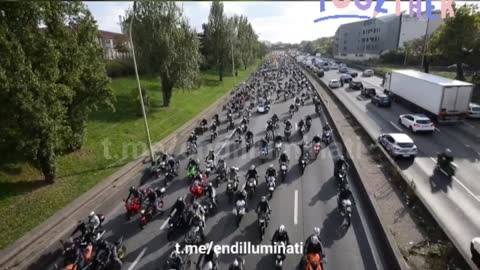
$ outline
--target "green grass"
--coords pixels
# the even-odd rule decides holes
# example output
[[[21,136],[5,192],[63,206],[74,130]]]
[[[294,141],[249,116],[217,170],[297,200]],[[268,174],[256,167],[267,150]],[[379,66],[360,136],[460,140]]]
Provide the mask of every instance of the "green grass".
[[[92,113],[88,122],[86,138],[82,149],[58,159],[58,177],[54,185],[46,185],[42,179],[42,174],[27,164],[8,164],[0,161],[0,231],[0,249],[3,249],[92,187],[146,150],[143,118],[136,116],[136,105],[131,92],[136,86],[136,80],[132,78],[114,79],[111,84],[117,99],[115,112],[108,110],[103,110]],[[233,78],[226,73],[223,82],[218,81],[218,74],[211,72],[204,72],[202,76],[202,88],[191,90],[175,90],[171,103],[168,108],[162,107],[162,99],[159,80],[154,78],[141,80],[142,86],[150,90],[151,106],[148,118],[152,142],[157,142],[180,127],[231,89],[233,85]],[[256,68],[261,61],[257,61],[254,65],[246,70],[239,70],[236,80],[237,84],[248,77]],[[105,153],[104,141],[108,142],[109,148]],[[140,146],[137,151],[133,151],[132,145]]]

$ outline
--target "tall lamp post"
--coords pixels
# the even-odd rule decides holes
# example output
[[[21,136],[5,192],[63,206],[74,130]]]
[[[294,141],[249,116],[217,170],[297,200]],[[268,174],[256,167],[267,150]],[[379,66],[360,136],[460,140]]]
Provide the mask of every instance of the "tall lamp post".
[[[133,6],[133,15],[130,21],[129,30],[129,35],[131,48],[132,52],[135,71],[137,83],[141,106],[144,122],[145,131],[147,139],[147,145],[148,145],[151,162],[153,165],[154,159],[154,155],[152,147],[150,134],[149,131],[147,118],[145,108],[143,97],[143,94],[141,88],[138,72],[135,53],[134,46],[132,38],[132,27],[135,16],[136,2],[137,1],[134,1]]]

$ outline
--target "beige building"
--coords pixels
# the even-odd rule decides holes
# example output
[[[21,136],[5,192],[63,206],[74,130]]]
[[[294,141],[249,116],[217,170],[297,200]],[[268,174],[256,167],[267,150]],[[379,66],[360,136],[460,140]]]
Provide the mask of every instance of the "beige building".
[[[110,60],[115,59],[124,59],[130,57],[130,46],[128,41],[128,37],[124,34],[105,31],[99,30],[99,34],[98,38],[99,42],[103,49],[105,58]]]

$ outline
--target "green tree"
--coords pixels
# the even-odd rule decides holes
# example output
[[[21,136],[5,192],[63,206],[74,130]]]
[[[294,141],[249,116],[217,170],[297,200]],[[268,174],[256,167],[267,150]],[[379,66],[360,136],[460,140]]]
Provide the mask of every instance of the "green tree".
[[[206,28],[208,29],[205,36],[205,44],[208,48],[208,61],[218,67],[219,75],[219,80],[223,82],[224,69],[229,57],[230,48],[229,39],[228,24],[226,16],[224,14],[224,10],[223,3],[218,1],[213,1],[211,5],[208,21]]]
[[[143,2],[135,2],[136,8],[133,10],[128,10],[123,23],[124,27],[129,24],[133,14],[135,15],[132,27],[132,35],[135,51],[139,57],[139,62],[146,71],[153,74],[159,75],[161,82],[161,88],[163,96],[163,106],[169,106],[174,87],[187,88],[192,88],[198,80],[200,55],[199,50],[199,40],[197,34],[190,26],[175,2],[153,1],[147,1]]]
[[[435,33],[430,41],[429,47],[433,48],[436,52],[438,54],[446,56],[448,60],[455,64],[456,64],[456,79],[461,80],[465,80],[463,67],[464,63],[471,63],[473,59],[478,60],[478,56],[475,58],[475,52],[478,48],[479,41],[480,25],[479,14],[475,5],[463,5],[459,7],[454,6],[455,16],[446,18],[444,22]]]
[[[58,155],[78,149],[82,144],[89,112],[101,105],[111,105],[113,97],[106,74],[102,50],[98,43],[96,23],[88,9],[80,2],[5,2],[0,4],[0,95],[0,147],[3,153],[8,153],[13,157],[20,157],[30,162],[42,171],[46,181],[53,182],[56,175],[56,160]]]

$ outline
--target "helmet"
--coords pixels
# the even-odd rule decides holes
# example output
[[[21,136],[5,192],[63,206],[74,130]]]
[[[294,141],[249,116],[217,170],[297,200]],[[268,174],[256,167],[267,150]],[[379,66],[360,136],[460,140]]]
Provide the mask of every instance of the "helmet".
[[[315,227],[314,229],[314,233],[317,235],[321,234],[320,233],[320,228],[319,227]]]
[[[211,154],[213,151],[213,149],[210,148],[209,151]]]
[[[311,242],[313,244],[318,244],[319,242],[319,240],[317,236],[315,234],[313,237],[312,235]]]
[[[282,233],[285,232],[285,227],[283,224],[281,226],[280,224],[279,231],[280,232]]]
[[[195,202],[193,205],[193,209],[196,210],[199,206],[198,202]]]
[[[266,196],[262,196],[261,199],[262,202],[266,202]]]
[[[92,210],[89,214],[89,216],[90,218],[94,216],[95,214],[94,210],[93,212]]]
[[[271,163],[269,167],[273,169],[274,167],[273,163],[272,165]]]
[[[287,151],[286,150],[282,152],[284,153],[282,154],[287,155]]]
[[[209,187],[212,187],[213,185],[210,181],[208,184]]]
[[[344,156],[342,155],[341,154],[338,158],[338,160],[340,160],[344,161]]]
[[[233,265],[236,267],[240,266],[239,265],[239,263],[238,259],[236,259],[233,261]]]
[[[132,192],[136,190],[137,189],[133,186],[130,187],[130,192]]]
[[[255,165],[251,165],[251,170],[254,170],[255,169]]]
[[[176,250],[175,250],[170,254],[170,258],[172,258],[173,259],[178,257],[178,254]]]
[[[452,152],[449,148],[446,148],[445,151],[446,154],[450,155]]]
[[[177,200],[178,201],[180,202],[183,201],[183,197],[181,196],[179,196]]]

